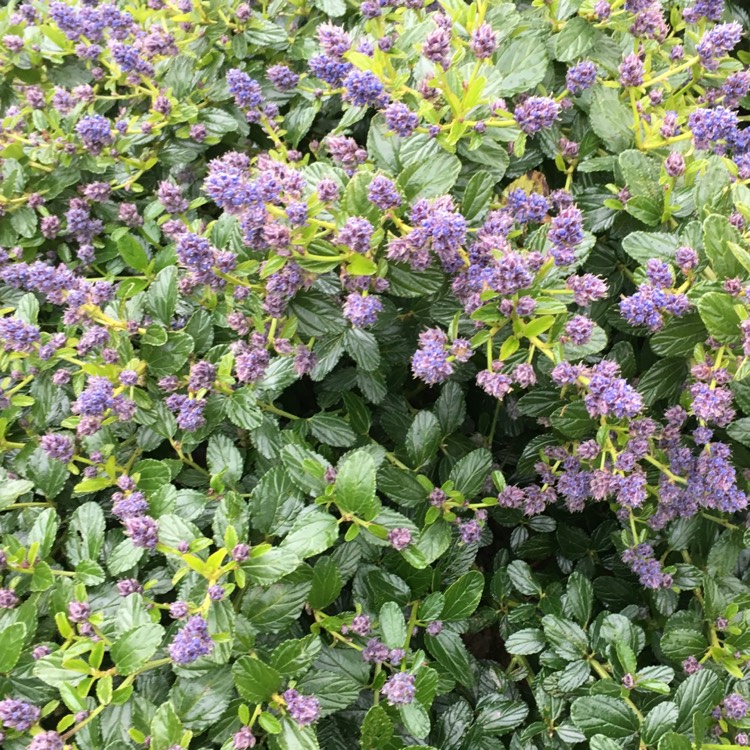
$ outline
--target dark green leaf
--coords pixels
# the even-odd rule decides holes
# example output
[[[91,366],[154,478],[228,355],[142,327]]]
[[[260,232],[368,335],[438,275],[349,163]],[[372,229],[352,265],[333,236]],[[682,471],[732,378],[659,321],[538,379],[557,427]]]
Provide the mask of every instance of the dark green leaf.
[[[117,667],[119,674],[127,675],[136,671],[149,660],[160,646],[164,635],[164,629],[158,624],[151,623],[138,626],[123,633],[113,644],[110,651],[112,659]]]
[[[440,443],[442,435],[439,421],[430,411],[420,411],[412,423],[406,437],[406,445],[407,451],[415,467],[419,468],[432,458]]]
[[[330,557],[321,557],[315,564],[313,571],[312,587],[309,596],[308,602],[313,609],[321,610],[333,603],[340,593],[342,588],[342,579],[336,563]]]
[[[446,589],[444,604],[441,615],[441,619],[448,622],[463,620],[473,614],[480,602],[484,587],[484,576],[477,571],[470,571]]]
[[[629,706],[622,701],[608,696],[600,695],[578,698],[571,706],[571,717],[576,726],[583,731],[588,738],[597,733],[615,739],[627,737],[636,732],[639,726],[638,718]]]
[[[240,694],[244,699],[256,704],[268,701],[274,693],[278,692],[282,685],[282,677],[277,671],[259,659],[251,656],[243,656],[231,667],[235,686]]]
[[[376,496],[376,478],[375,463],[371,455],[366,450],[359,450],[348,455],[338,467],[335,485],[336,503],[342,512],[349,513],[369,521],[376,517],[379,509],[379,502]]]

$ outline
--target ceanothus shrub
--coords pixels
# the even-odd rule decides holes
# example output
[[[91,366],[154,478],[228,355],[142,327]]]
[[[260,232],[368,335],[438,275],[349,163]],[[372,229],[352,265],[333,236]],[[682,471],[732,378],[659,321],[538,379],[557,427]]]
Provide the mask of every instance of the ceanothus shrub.
[[[311,0],[10,0],[0,12],[0,739],[7,750],[242,750],[260,746],[276,750],[537,750],[690,750],[745,747],[750,729],[750,535],[747,530],[750,453],[750,70],[742,16],[715,0],[438,0]]]

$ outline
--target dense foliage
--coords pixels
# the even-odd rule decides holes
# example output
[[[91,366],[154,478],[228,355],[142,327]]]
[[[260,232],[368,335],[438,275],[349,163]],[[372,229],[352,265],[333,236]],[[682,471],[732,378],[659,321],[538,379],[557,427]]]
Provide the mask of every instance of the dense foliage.
[[[750,534],[747,529],[750,441],[750,128],[744,128],[750,81],[741,20],[719,0],[550,0],[546,1],[300,0],[12,0],[0,13],[0,743],[9,750],[350,749],[527,750],[544,748],[696,750],[747,746],[750,732]]]

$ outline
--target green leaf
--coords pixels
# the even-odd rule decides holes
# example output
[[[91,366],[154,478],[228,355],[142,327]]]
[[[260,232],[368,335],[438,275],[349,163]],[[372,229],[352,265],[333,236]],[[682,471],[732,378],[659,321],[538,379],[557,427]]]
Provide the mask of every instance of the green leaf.
[[[438,636],[425,635],[425,644],[429,652],[437,661],[453,678],[466,687],[471,687],[474,683],[474,677],[471,667],[471,660],[465,645],[458,634],[444,629]]]
[[[453,381],[449,381],[442,386],[440,394],[435,405],[435,413],[438,418],[442,430],[444,435],[449,435],[458,429],[464,421],[466,416],[466,402],[464,394],[459,384]]]
[[[727,428],[728,435],[734,440],[750,448],[750,417],[743,417],[732,422]]]
[[[697,210],[704,212],[712,210],[717,211],[727,210],[731,204],[727,189],[731,183],[732,179],[724,163],[724,159],[720,155],[712,154],[704,161],[707,167],[696,175],[693,196]]]
[[[290,313],[298,319],[298,333],[304,337],[321,337],[327,334],[338,334],[343,332],[347,326],[340,307],[323,295],[311,290],[306,292],[297,294],[289,305]]]
[[[238,130],[238,122],[234,115],[221,109],[215,108],[206,108],[200,113],[200,122],[205,125],[208,135],[214,137],[220,137],[228,133]]]
[[[520,726],[529,715],[529,707],[523,702],[519,700],[507,700],[493,695],[482,698],[478,706],[479,712],[477,716],[477,724],[486,732],[495,735],[505,734]]]
[[[521,593],[527,596],[540,596],[543,590],[533,573],[529,565],[525,561],[519,560],[514,560],[508,565],[507,569],[508,575],[514,587]]]
[[[622,242],[622,249],[640,264],[645,266],[649,259],[653,258],[664,261],[673,261],[676,249],[681,245],[679,238],[676,234],[670,234],[654,232],[644,232],[638,231],[627,235]]]
[[[166,343],[158,346],[143,344],[141,348],[141,356],[147,362],[149,373],[153,376],[158,378],[176,373],[183,367],[194,348],[194,341],[190,335],[180,332],[168,332]]]
[[[133,269],[142,273],[146,271],[150,262],[147,253],[139,241],[133,235],[127,234],[120,237],[117,241],[117,248],[120,255],[127,265]]]
[[[280,545],[281,549],[289,550],[303,559],[321,553],[333,545],[338,538],[339,526],[335,517],[325,512],[316,510],[312,510],[300,516],[293,526],[290,532]]]
[[[322,456],[299,445],[285,445],[281,453],[281,458],[290,478],[299,489],[309,494],[319,495],[323,493],[327,485],[325,478],[325,472],[330,465]]]
[[[674,732],[670,732],[661,737],[658,744],[658,750],[693,750],[693,745],[688,737]]]
[[[700,631],[684,628],[675,628],[666,631],[661,639],[660,644],[662,650],[669,659],[681,662],[691,656],[702,657],[705,653],[708,646],[706,638]]]
[[[147,303],[150,311],[160,322],[166,325],[170,323],[176,309],[177,297],[177,266],[170,265],[160,271],[149,288],[147,295]]]
[[[360,369],[366,372],[376,371],[380,364],[381,358],[377,341],[375,337],[371,332],[358,328],[351,328],[344,334],[344,345],[347,352],[352,358]]]
[[[470,571],[446,589],[444,604],[441,615],[441,619],[447,622],[464,620],[473,614],[479,604],[484,588],[484,577],[479,571]]]
[[[271,666],[286,678],[295,678],[307,671],[320,652],[321,648],[321,640],[316,636],[311,634],[301,639],[291,639],[285,641],[275,648],[270,657]]]
[[[107,556],[106,561],[107,568],[112,575],[118,575],[134,567],[139,562],[145,551],[141,548],[135,547],[130,539],[126,538],[119,542]]]
[[[36,518],[28,535],[27,542],[28,547],[37,542],[39,546],[38,554],[39,558],[44,558],[49,555],[55,542],[57,533],[59,526],[59,518],[53,508],[45,508]]]
[[[25,626],[22,622],[18,622],[4,627],[0,630],[0,673],[7,673],[11,671],[18,661],[22,650],[27,631]]]
[[[641,740],[649,746],[657,744],[662,737],[673,729],[678,717],[678,709],[675,703],[666,701],[657,705],[646,714],[641,731]]]
[[[313,416],[307,422],[313,435],[323,444],[336,447],[351,447],[356,441],[356,436],[353,430],[345,420],[335,415],[321,413]]]
[[[338,468],[335,485],[336,504],[342,512],[349,513],[365,520],[370,521],[377,516],[380,504],[376,496],[376,474],[375,463],[370,453],[365,450],[359,450],[349,454],[343,459]]]
[[[577,439],[583,438],[595,431],[596,424],[589,414],[583,401],[577,401],[572,403],[564,405],[552,414],[550,418],[553,427],[558,430],[567,437]]]
[[[593,25],[582,17],[574,17],[565,23],[561,31],[554,39],[555,59],[564,62],[571,62],[585,55],[592,46],[597,32]]]
[[[703,224],[703,241],[706,254],[715,273],[720,279],[737,277],[745,275],[745,270],[729,247],[729,243],[740,244],[741,240],[740,233],[730,223],[727,217],[713,214],[706,218]]]
[[[455,489],[463,494],[466,499],[471,499],[481,491],[492,467],[492,456],[489,450],[483,449],[477,449],[460,459],[452,468],[450,474],[450,479],[454,484]]]
[[[31,456],[27,468],[29,478],[40,493],[50,500],[54,499],[62,490],[68,478],[69,474],[65,464],[49,457],[41,448],[37,448]]]
[[[403,612],[400,606],[394,602],[387,602],[380,608],[379,621],[384,643],[390,648],[399,648],[403,646],[406,640],[407,630]]]
[[[105,523],[104,514],[100,505],[95,502],[87,502],[76,508],[70,519],[66,544],[66,553],[72,564],[76,565],[83,560],[98,560],[104,541]]]
[[[346,3],[342,0],[313,0],[313,5],[322,11],[327,15],[333,17],[338,17],[344,15],[346,11]]]
[[[491,198],[493,194],[496,181],[493,175],[486,171],[477,171],[470,179],[463,193],[461,207],[461,213],[469,223],[475,220],[481,220],[488,211]]]
[[[568,577],[566,608],[580,625],[585,625],[591,617],[594,593],[592,582],[576,570]]]
[[[433,457],[439,446],[442,436],[439,420],[430,412],[425,410],[419,412],[409,428],[406,437],[406,449],[415,468],[419,468]]]
[[[660,208],[663,201],[663,192],[659,184],[659,179],[661,172],[661,162],[637,150],[628,150],[621,153],[618,158],[618,164],[625,180],[625,184],[632,195],[647,198],[657,202]]]
[[[10,218],[11,225],[22,237],[31,238],[35,235],[37,224],[37,216],[34,210],[27,206],[21,206],[14,211]]]
[[[608,696],[599,695],[579,698],[571,704],[571,717],[575,725],[584,732],[588,738],[597,733],[613,739],[624,738],[636,732],[639,727],[638,718],[629,706],[622,701]]]
[[[398,710],[402,721],[408,732],[418,739],[422,739],[428,735],[430,731],[430,720],[427,711],[418,702],[399,706]]]
[[[257,404],[257,400],[252,389],[246,386],[235,391],[232,395],[226,402],[226,411],[227,415],[232,422],[238,426],[248,430],[252,430],[257,428],[263,423],[263,414],[260,408]]]
[[[675,732],[687,732],[691,728],[693,715],[697,713],[708,715],[712,709],[716,706],[723,696],[722,685],[718,676],[709,670],[701,670],[687,678],[678,688],[673,699],[678,708],[677,724],[675,728]]]
[[[321,610],[333,603],[341,592],[343,583],[338,567],[331,557],[323,557],[316,561],[313,572],[312,586],[308,601],[312,609]]]
[[[153,493],[171,481],[171,473],[169,467],[163,462],[152,459],[145,459],[135,464],[133,468],[133,474],[138,474],[139,476],[137,483],[139,488],[147,493]]]
[[[676,401],[681,393],[688,370],[688,364],[683,358],[665,358],[656,362],[643,374],[638,383],[637,389],[641,394],[645,404],[649,406],[659,400],[664,399],[671,401]]]
[[[0,509],[4,509],[14,503],[17,498],[25,494],[33,489],[34,485],[33,481],[22,479],[16,479],[12,480],[4,480],[0,486]]]
[[[287,717],[281,719],[281,733],[268,736],[269,746],[274,750],[320,750],[320,748],[314,728],[309,726],[301,727],[295,722]]]
[[[593,88],[589,118],[591,129],[608,147],[612,151],[616,153],[623,151],[631,145],[633,140],[632,123],[632,114],[626,105],[620,100],[617,89],[597,85]]]
[[[227,667],[220,667],[198,675],[192,673],[189,678],[179,677],[170,690],[170,701],[185,727],[194,732],[204,731],[220,720],[234,695],[234,691],[230,671]]]
[[[695,345],[704,341],[708,335],[699,314],[690,314],[680,318],[674,318],[668,321],[662,329],[650,338],[650,344],[653,351],[663,357],[684,357],[692,355]]]
[[[604,349],[609,344],[606,332],[599,325],[594,324],[589,340],[584,344],[574,344],[570,342],[566,342],[563,346],[563,353],[565,358],[570,361],[576,361],[597,353]],[[533,395],[533,390],[532,392],[526,395]]]
[[[149,660],[160,646],[164,635],[164,629],[158,624],[151,623],[138,626],[127,631],[115,640],[110,651],[111,657],[117,667],[120,674],[127,675],[136,671]]]
[[[183,728],[179,718],[170,702],[163,702],[156,710],[150,725],[150,733],[151,741],[150,746],[157,750],[167,750],[179,742],[182,736]]]
[[[735,299],[729,294],[722,292],[708,292],[700,298],[697,305],[700,316],[709,333],[721,342],[727,344],[731,344],[739,342],[741,338],[740,325],[741,320],[735,308]]]
[[[207,454],[207,464],[212,476],[220,475],[228,484],[236,484],[241,479],[243,470],[243,460],[239,450],[235,446],[232,440],[226,435],[218,433],[211,436],[208,443]]]
[[[450,191],[453,187],[461,170],[461,161],[455,156],[444,151],[440,151],[433,158],[417,162],[406,167],[400,174],[397,181],[398,187],[410,202],[423,198],[431,198],[442,195]]]
[[[555,615],[547,615],[541,619],[545,636],[555,654],[566,661],[573,661],[585,656],[588,650],[588,639],[586,633],[576,624],[569,620],[564,619]],[[599,730],[603,735],[608,733]]]
[[[533,90],[545,77],[549,61],[544,42],[536,32],[525,32],[510,40],[502,45],[497,55],[495,68],[502,77],[501,83],[497,95],[502,96],[511,96],[526,91]]]
[[[622,750],[622,745],[603,735],[598,734],[591,737],[589,745],[590,750]]]
[[[394,726],[385,709],[380,705],[374,705],[368,711],[363,721],[360,736],[360,746],[361,750],[380,750],[387,746],[394,733]]]
[[[526,655],[538,653],[544,649],[546,645],[546,641],[541,630],[534,628],[527,628],[516,632],[509,636],[504,643],[504,647],[507,652],[514,655]]]
[[[242,612],[250,623],[261,632],[278,632],[287,628],[299,617],[307,599],[311,587],[312,569],[307,566],[303,566],[283,579],[267,587],[257,587],[247,590],[243,600]]]
[[[275,582],[297,569],[301,561],[299,557],[292,550],[279,547],[270,548],[266,544],[261,554],[257,554],[258,550],[254,549],[249,559],[242,564],[242,569],[252,584],[261,585],[267,585]]]
[[[462,158],[482,166],[484,171],[489,172],[494,184],[498,183],[504,176],[510,163],[510,157],[505,143],[491,139],[488,135],[484,135],[478,142],[468,142],[463,140],[458,143],[458,152]]]
[[[232,673],[235,685],[242,698],[256,704],[267,702],[271,697],[281,689],[283,683],[281,674],[273,668],[257,658],[249,656],[243,656],[232,666]]]

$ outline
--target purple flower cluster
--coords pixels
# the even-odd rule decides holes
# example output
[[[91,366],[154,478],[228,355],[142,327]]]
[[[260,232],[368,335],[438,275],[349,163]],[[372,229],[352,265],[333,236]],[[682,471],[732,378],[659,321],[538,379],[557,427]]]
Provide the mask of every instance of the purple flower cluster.
[[[561,114],[561,105],[551,98],[545,97],[531,96],[518,106],[515,111],[515,118],[519,126],[524,133],[532,135],[552,126]]]
[[[681,317],[691,310],[692,305],[684,293],[671,291],[674,281],[671,270],[666,263],[652,259],[647,263],[647,273],[648,281],[641,284],[635,294],[623,298],[619,305],[620,314],[632,326],[647,326],[651,331],[656,331],[663,327],[666,315]],[[683,253],[682,261],[692,265],[692,258],[688,259]]]
[[[205,619],[199,615],[193,615],[177,633],[168,648],[169,655],[176,664],[183,665],[191,663],[211,652],[214,644],[208,632],[208,625]]]
[[[65,435],[59,434],[47,434],[42,437],[40,443],[41,447],[49,457],[60,461],[64,463],[70,462],[74,454],[74,444],[71,438]]]
[[[548,235],[549,240],[552,246],[550,252],[557,266],[572,265],[575,261],[575,249],[584,240],[582,212],[576,206],[570,206],[561,210],[557,216],[553,217]]]
[[[722,707],[724,715],[729,719],[737,721],[743,719],[747,716],[750,709],[750,704],[746,698],[738,693],[731,693],[724,698],[722,702]]]
[[[369,296],[355,292],[351,292],[346,298],[343,308],[343,314],[350,321],[354,327],[363,328],[376,324],[378,315],[382,310],[383,306],[381,300],[375,296]]]
[[[0,338],[3,342],[3,347],[5,351],[12,352],[31,353],[34,349],[34,345],[40,341],[40,330],[37,326],[26,323],[16,318],[0,318]]]
[[[588,392],[584,398],[584,402],[587,410],[592,417],[607,416],[611,415],[618,418],[631,418],[637,415],[643,408],[643,401],[641,395],[623,378],[619,376],[619,364],[609,360],[604,360],[592,368],[588,377],[589,381],[587,387]]]
[[[393,548],[400,551],[406,548],[412,541],[412,534],[410,530],[405,528],[395,528],[388,532],[387,539]]]
[[[590,87],[595,83],[597,73],[595,64],[590,61],[582,61],[570,67],[566,74],[566,88],[573,94],[579,94]]]
[[[206,421],[204,414],[206,403],[204,399],[193,398],[180,394],[172,394],[165,399],[166,406],[172,411],[176,413],[176,422],[178,427],[188,432],[194,432],[204,425]]]
[[[237,106],[245,110],[254,110],[260,107],[263,101],[260,85],[245,72],[235,68],[228,70],[226,78],[228,91],[233,96]]]
[[[654,556],[653,546],[644,543],[632,548],[626,549],[622,554],[622,559],[638,577],[643,586],[650,589],[668,588],[672,587],[672,577],[662,571],[661,564]]]
[[[462,255],[462,246],[466,239],[467,227],[466,220],[456,209],[451,196],[443,196],[433,200],[421,199],[415,202],[411,209],[410,220],[413,226],[410,232],[404,236],[391,241],[388,247],[388,258],[395,261],[403,261],[408,263],[416,270],[423,270],[431,264],[430,250],[436,254],[446,272],[455,272],[465,264]]]
[[[38,722],[41,715],[40,709],[33,705],[24,701],[15,699],[8,698],[0,701],[0,719],[5,727],[21,732],[25,732]]]
[[[343,82],[344,91],[343,98],[354,106],[371,107],[379,108],[385,105],[388,98],[384,91],[383,85],[379,78],[372,72],[353,69],[348,74]]]
[[[45,731],[34,736],[31,742],[27,747],[27,750],[63,750],[65,743],[61,735],[53,731]]]
[[[113,143],[114,139],[111,130],[111,124],[108,119],[100,115],[87,115],[78,122],[75,129],[86,149],[90,151],[94,154],[100,153],[103,148]]]
[[[710,29],[703,35],[696,48],[702,64],[708,70],[716,70],[719,66],[720,58],[728,54],[739,43],[742,36],[742,26],[736,22],[720,24]]]
[[[391,676],[386,682],[381,691],[390,705],[405,705],[414,702],[416,692],[415,687],[415,679],[414,675],[404,672],[400,672]]]
[[[313,696],[306,696],[293,689],[288,689],[282,695],[291,718],[300,726],[307,726],[317,721],[320,716],[320,704],[317,698]]]
[[[620,82],[624,87],[638,87],[642,85],[644,80],[644,66],[642,61],[638,55],[632,53],[625,57],[619,68]]]
[[[412,357],[412,372],[415,378],[418,378],[431,385],[446,381],[454,371],[453,361],[467,362],[471,355],[471,350],[462,340],[457,339],[448,347],[448,336],[438,328],[426,330],[419,335],[419,347]]]

